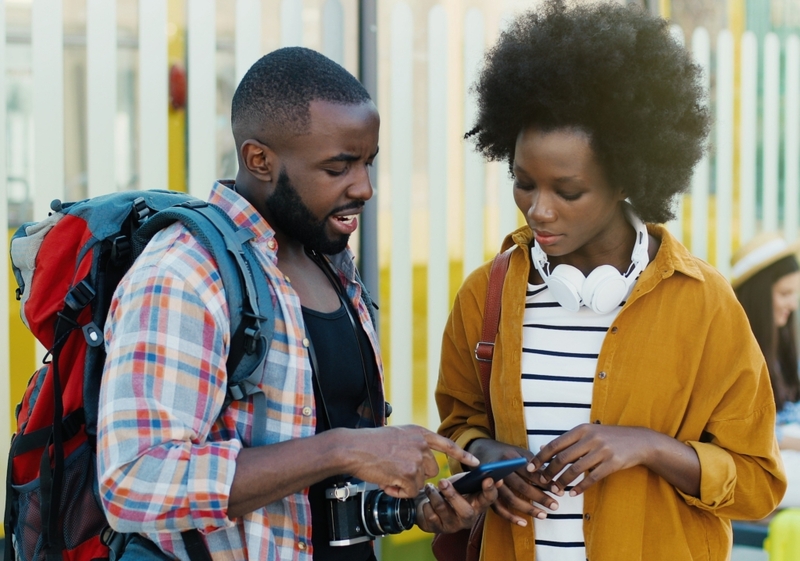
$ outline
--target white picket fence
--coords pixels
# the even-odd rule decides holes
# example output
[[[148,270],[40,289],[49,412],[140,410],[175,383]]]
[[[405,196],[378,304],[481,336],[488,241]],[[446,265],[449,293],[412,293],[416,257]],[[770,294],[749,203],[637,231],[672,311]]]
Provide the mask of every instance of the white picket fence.
[[[495,253],[504,234],[520,224],[505,164],[485,163],[461,137],[472,125],[476,109],[468,91],[485,51],[515,11],[535,3],[515,0],[462,3],[456,0],[434,3],[382,0],[378,4],[379,109],[382,116],[381,154],[378,164],[380,266],[389,268],[389,316],[382,337],[388,360],[389,398],[394,407],[393,424],[415,422],[433,427],[439,423],[432,397],[438,366],[440,337],[451,302],[450,263],[462,262],[465,275]],[[769,34],[761,42],[750,32],[741,37],[739,115],[734,113],[735,38],[726,30],[718,33],[714,50],[707,30],[694,28],[686,42],[711,83],[710,68],[715,68],[713,145],[697,170],[677,220],[668,225],[699,256],[714,263],[727,275],[729,256],[736,245],[762,229],[782,230],[789,239],[797,237],[800,182],[800,39]],[[235,0],[235,73],[237,80],[258,56],[282,45],[300,44],[319,49],[357,73],[357,0]],[[64,97],[62,0],[32,0],[33,142],[32,198],[35,220],[46,216],[51,199],[64,197]],[[107,0],[87,0],[87,195],[98,195],[115,183],[115,127],[116,73],[116,2]],[[152,188],[167,187],[167,0],[139,0],[138,67],[138,121],[139,184]],[[188,191],[204,198],[216,173],[215,0],[187,0]],[[7,323],[0,320],[0,387],[9,388]],[[20,396],[0,400],[0,450],[7,450],[10,408]],[[5,1],[0,0],[0,66],[5,63]],[[9,294],[7,260],[0,259],[0,293]],[[0,178],[6,178],[6,134],[0,135]],[[427,286],[414,286],[413,267],[427,267]],[[414,298],[427,298],[426,317],[414,313]],[[7,223],[7,198],[0,195],[0,224]],[[0,297],[0,318],[17,305]],[[6,129],[5,104],[0,105],[0,132]],[[425,326],[427,338],[421,341],[413,335]],[[6,228],[0,228],[2,247],[7,247]],[[424,398],[414,392],[415,383],[426,389]],[[0,91],[5,91],[6,74],[0,71]],[[265,26],[272,13],[277,21]],[[761,154],[761,178],[756,175]],[[672,30],[684,41],[681,29]]]

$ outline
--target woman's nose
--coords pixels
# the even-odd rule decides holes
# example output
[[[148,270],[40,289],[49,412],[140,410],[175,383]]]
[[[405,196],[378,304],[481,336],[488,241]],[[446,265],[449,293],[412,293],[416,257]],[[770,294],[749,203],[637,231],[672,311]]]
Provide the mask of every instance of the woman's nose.
[[[534,223],[543,223],[552,222],[555,217],[555,213],[553,209],[551,197],[548,194],[538,190],[534,196],[529,211],[529,216]]]

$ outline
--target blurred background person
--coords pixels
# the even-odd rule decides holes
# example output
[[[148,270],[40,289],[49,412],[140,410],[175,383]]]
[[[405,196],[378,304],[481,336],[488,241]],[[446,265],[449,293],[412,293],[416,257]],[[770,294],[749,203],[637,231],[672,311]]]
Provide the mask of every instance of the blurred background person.
[[[800,250],[800,241],[789,243],[777,233],[765,232],[758,235],[738,250],[732,258],[732,286],[748,317],[752,329],[766,360],[777,409],[776,427],[777,437],[789,482],[787,491],[779,507],[800,507],[800,377],[798,373],[798,359],[795,315],[800,297],[800,266],[797,255]]]

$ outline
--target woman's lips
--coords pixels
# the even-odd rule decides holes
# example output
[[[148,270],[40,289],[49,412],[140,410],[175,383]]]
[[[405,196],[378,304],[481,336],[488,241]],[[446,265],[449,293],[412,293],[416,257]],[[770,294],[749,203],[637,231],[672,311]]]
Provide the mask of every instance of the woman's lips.
[[[552,245],[560,239],[561,235],[559,234],[554,234],[547,232],[540,232],[534,230],[534,237],[541,247],[542,246]]]

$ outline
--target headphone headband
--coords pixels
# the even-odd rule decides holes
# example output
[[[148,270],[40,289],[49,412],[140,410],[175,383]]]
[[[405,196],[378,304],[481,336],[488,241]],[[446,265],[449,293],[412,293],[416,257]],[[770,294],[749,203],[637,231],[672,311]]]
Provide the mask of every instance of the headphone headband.
[[[532,260],[536,269],[561,306],[573,311],[578,311],[581,305],[585,305],[600,313],[608,313],[625,299],[636,280],[649,262],[649,237],[646,225],[639,217],[629,203],[623,202],[623,209],[627,219],[636,231],[635,245],[631,257],[631,265],[623,276],[613,266],[607,265],[600,266],[586,277],[576,268],[566,264],[558,265],[551,274],[548,257],[535,239],[531,249]]]

